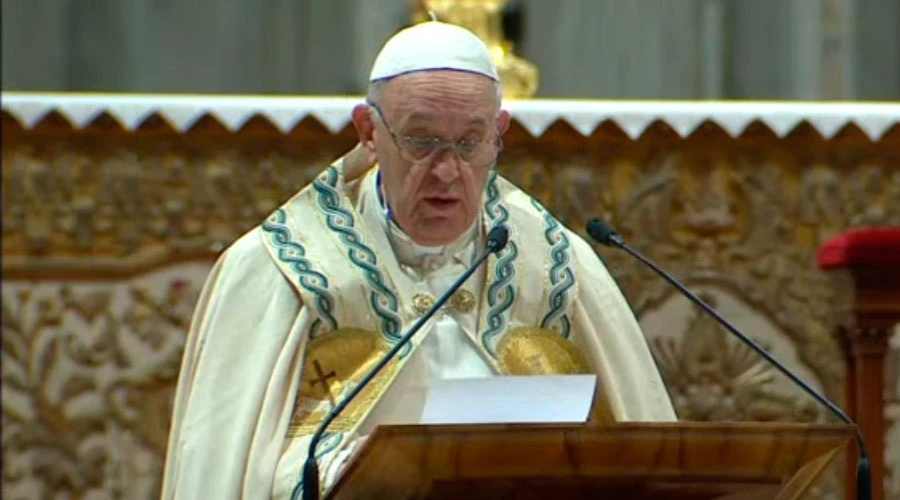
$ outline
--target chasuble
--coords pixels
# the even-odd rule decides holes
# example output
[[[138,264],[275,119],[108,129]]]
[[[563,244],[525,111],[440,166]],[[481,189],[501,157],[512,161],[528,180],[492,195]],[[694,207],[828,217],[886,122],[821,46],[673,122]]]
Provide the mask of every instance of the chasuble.
[[[345,173],[340,160],[225,251],[210,272],[190,328],[179,377],[165,470],[162,498],[298,498],[309,439],[332,406],[357,383],[467,267],[484,246],[484,236],[491,227],[504,223],[511,231],[508,245],[484,265],[330,426],[316,453],[325,490],[330,487],[355,449],[378,425],[417,423],[430,381],[448,378],[540,374],[597,373],[598,381],[594,415],[614,421],[675,421],[674,409],[638,324],[623,295],[589,244],[563,225],[538,202],[493,171],[486,185],[480,218],[456,244],[436,249],[417,246],[390,220],[379,197],[377,165],[363,174]]]

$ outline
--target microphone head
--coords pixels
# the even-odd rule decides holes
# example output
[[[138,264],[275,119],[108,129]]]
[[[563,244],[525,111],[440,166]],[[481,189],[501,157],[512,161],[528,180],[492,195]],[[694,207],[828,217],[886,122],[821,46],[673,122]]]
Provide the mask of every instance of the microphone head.
[[[509,237],[509,231],[507,227],[502,224],[491,229],[487,236],[487,247],[490,252],[495,253],[500,251],[507,245]]]
[[[589,221],[586,226],[587,233],[596,241],[604,245],[611,246],[618,246],[622,243],[621,239],[613,229],[602,220],[596,218]]]

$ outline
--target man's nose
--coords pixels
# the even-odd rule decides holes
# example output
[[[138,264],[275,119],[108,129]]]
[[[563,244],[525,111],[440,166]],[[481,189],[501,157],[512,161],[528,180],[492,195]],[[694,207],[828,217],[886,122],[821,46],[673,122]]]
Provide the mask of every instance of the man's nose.
[[[436,176],[442,183],[449,184],[456,180],[459,176],[460,161],[455,151],[449,150],[444,150],[435,160],[431,170],[432,175]]]

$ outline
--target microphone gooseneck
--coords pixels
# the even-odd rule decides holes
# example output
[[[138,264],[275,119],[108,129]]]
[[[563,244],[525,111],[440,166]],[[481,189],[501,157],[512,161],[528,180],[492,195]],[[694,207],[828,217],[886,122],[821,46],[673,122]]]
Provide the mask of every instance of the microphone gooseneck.
[[[307,458],[304,464],[302,475],[302,500],[318,500],[320,492],[319,471],[315,451],[327,428],[333,421],[394,357],[450,298],[487,259],[490,255],[499,252],[507,245],[509,237],[508,227],[500,225],[490,229],[486,239],[486,248],[463,274],[459,277],[425,314],[418,319],[392,348],[372,369],[327,415],[311,438]]]
[[[814,389],[755,342],[735,327],[715,310],[683,285],[676,279],[638,251],[632,248],[608,225],[600,219],[591,219],[586,226],[587,233],[596,241],[604,245],[620,248],[649,267],[712,317],[744,343],[760,355],[802,389],[844,422],[853,426],[856,432],[860,456],[857,466],[857,500],[871,500],[871,474],[867,448],[861,431],[856,423],[837,405]]]

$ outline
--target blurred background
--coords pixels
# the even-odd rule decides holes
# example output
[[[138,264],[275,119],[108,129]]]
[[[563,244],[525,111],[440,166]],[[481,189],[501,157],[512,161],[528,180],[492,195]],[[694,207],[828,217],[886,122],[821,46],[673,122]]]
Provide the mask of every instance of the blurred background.
[[[505,33],[517,53],[540,68],[540,84],[535,97],[572,97],[628,99],[804,99],[894,100],[900,97],[900,0],[509,0],[502,8]],[[259,2],[236,0],[40,0],[2,0],[2,85],[5,90],[318,94],[360,94],[378,48],[389,35],[410,22],[410,7],[418,8],[418,0],[274,0]]]

